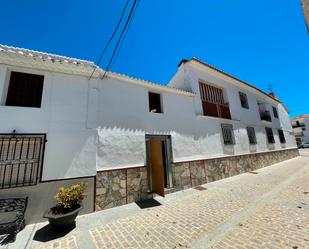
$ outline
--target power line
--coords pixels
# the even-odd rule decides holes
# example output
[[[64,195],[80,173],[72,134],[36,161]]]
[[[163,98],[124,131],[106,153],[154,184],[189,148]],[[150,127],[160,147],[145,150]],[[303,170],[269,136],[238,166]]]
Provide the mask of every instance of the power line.
[[[96,65],[99,65],[100,64],[103,57],[106,51],[114,37],[117,32],[118,29],[123,19],[125,11],[128,5],[129,1],[130,0],[127,0],[125,5],[123,9],[119,20],[110,38],[108,42],[104,48],[100,56],[98,61],[97,61]],[[98,67],[95,67],[90,76],[89,79],[90,80],[94,73],[97,68]]]
[[[105,70],[104,74],[102,78],[103,79],[105,78],[111,64],[113,60],[118,48],[124,34],[132,17],[132,15],[134,11],[137,1],[135,0],[134,1],[132,6],[128,17],[122,31],[119,37],[116,45],[113,52],[109,62]]]
[[[116,59],[118,55],[120,50],[121,50],[123,43],[124,40],[131,26],[132,21],[134,17],[134,15],[139,6],[140,0],[137,0],[137,3],[134,11],[132,15],[132,17],[129,23],[126,31],[123,37],[121,42],[120,43],[119,47],[114,58],[115,59]]]

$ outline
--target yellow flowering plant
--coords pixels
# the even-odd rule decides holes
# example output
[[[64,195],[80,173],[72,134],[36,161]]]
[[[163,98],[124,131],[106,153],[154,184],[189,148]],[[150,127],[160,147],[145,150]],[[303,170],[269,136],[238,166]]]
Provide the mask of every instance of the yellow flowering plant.
[[[69,188],[60,187],[57,194],[54,197],[55,201],[57,202],[56,206],[52,208],[52,212],[55,214],[62,214],[67,213],[76,209],[80,207],[83,199],[86,197],[85,191],[86,187],[86,183],[82,183],[78,184],[74,184],[68,187]]]

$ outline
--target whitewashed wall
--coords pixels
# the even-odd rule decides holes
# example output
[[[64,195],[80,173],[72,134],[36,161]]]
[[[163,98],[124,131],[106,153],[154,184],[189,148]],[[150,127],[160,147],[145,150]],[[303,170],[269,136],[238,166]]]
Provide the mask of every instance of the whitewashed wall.
[[[305,142],[309,143],[309,117],[295,117],[297,118],[293,118],[292,121],[293,124],[296,124],[296,121],[299,121],[299,123],[302,123],[306,126],[304,127],[298,127],[293,129],[296,135],[297,134],[303,133],[302,140],[304,142]],[[305,130],[301,129],[304,128],[305,128]]]
[[[295,137],[289,133],[292,131],[287,112],[282,105],[250,90],[231,85],[228,80],[216,77],[204,71],[186,67],[176,74],[174,86],[198,93],[195,97],[184,96],[160,91],[150,88],[132,85],[124,81],[110,79],[100,83],[100,119],[99,140],[97,164],[98,169],[133,166],[145,164],[145,134],[171,134],[172,140],[173,161],[177,162],[209,158],[230,155],[238,155],[253,152],[262,152],[287,148],[295,148]],[[213,83],[226,88],[233,121],[201,116],[202,110],[197,79],[209,80]],[[148,108],[148,91],[153,91],[162,94],[163,114],[149,113]],[[233,124],[236,142],[235,146],[225,146],[222,141],[221,130],[221,123],[229,123]],[[257,99],[269,102],[268,108],[272,116],[273,123],[260,121]],[[258,143],[256,146],[249,146],[246,126],[255,126]],[[241,108],[238,92],[240,90],[248,94],[250,110]],[[271,146],[266,142],[265,126],[272,127],[276,143]],[[280,144],[277,129],[283,128],[287,142],[284,146]],[[272,105],[277,106],[279,119],[273,117]]]
[[[86,127],[88,91],[88,79],[83,77],[62,74],[15,67],[8,67],[0,64],[0,97],[2,95],[0,109],[0,133],[10,133],[15,129],[17,133],[47,133],[47,139],[43,172],[42,179],[46,180],[68,178],[84,176],[91,176],[96,174],[95,166],[96,148],[96,131]],[[34,73],[44,75],[44,84],[41,108],[18,107],[4,106],[6,95],[1,93],[8,83],[10,71],[16,71],[30,73]]]
[[[199,80],[204,81],[225,89],[226,101],[229,102],[230,110],[234,126],[236,143],[233,147],[220,144],[220,140],[215,139],[210,143],[214,145],[216,152],[223,151],[238,154],[248,153],[249,147],[246,129],[247,126],[252,126],[256,129],[258,143],[255,148],[251,146],[251,151],[262,152],[274,149],[289,148],[296,148],[295,138],[293,134],[291,134],[292,130],[288,113],[282,104],[280,104],[264,95],[255,91],[250,88],[246,87],[241,83],[212,69],[202,65],[191,63],[185,63],[180,66],[177,72],[168,85],[181,88],[188,88],[188,80],[192,90],[196,95],[194,102],[194,106],[196,114],[202,114],[203,112],[199,89]],[[258,108],[257,101],[262,102],[266,102],[267,108],[270,111],[272,122],[261,121]],[[273,145],[269,145],[266,140],[265,127],[269,127],[273,128],[276,143]],[[248,98],[249,109],[242,108],[240,102],[239,95],[239,91],[246,93]],[[277,129],[283,129],[286,139],[286,143],[283,147],[280,143]],[[222,119],[217,119],[217,125],[219,135],[221,132],[220,127],[218,127],[221,123],[226,123],[230,122]],[[205,117],[205,121],[207,124],[207,131],[209,126],[213,126],[212,119],[213,118]],[[272,106],[277,107],[279,118],[275,118],[272,110]]]
[[[282,106],[278,106],[280,122],[272,116],[274,122],[270,125],[260,121],[256,100],[259,95],[243,89],[248,95],[250,110],[241,109],[238,94],[239,88],[228,83],[228,79],[224,79],[196,68],[184,68],[172,81],[176,86],[198,93],[195,97],[178,94],[151,85],[145,86],[130,83],[127,78],[117,79],[113,77],[103,80],[92,80],[90,84],[87,77],[54,73],[0,65],[0,97],[5,96],[4,89],[8,82],[8,74],[9,70],[40,74],[45,75],[42,104],[42,108],[7,107],[3,105],[4,101],[1,97],[0,116],[0,133],[6,133],[15,131],[26,133],[47,133],[48,141],[46,145],[46,149],[43,173],[43,180],[59,179],[95,175],[97,170],[145,165],[146,158],[145,149],[145,134],[169,134],[172,138],[172,149],[174,162],[185,161],[231,155],[268,151],[272,149],[282,149],[277,133],[274,129],[276,144],[271,147],[267,145],[264,127],[269,126],[275,128],[284,127],[287,142],[286,148],[295,147],[295,139],[290,137],[288,115]],[[227,96],[233,120],[225,120],[200,116],[202,109],[198,87],[198,79],[209,80],[216,84],[223,86],[227,89]],[[162,94],[163,114],[149,113],[148,100],[148,90]],[[233,123],[236,142],[235,146],[223,146],[221,131],[221,123]],[[247,124],[256,127],[257,137],[258,142],[257,146],[249,146],[246,130]]]

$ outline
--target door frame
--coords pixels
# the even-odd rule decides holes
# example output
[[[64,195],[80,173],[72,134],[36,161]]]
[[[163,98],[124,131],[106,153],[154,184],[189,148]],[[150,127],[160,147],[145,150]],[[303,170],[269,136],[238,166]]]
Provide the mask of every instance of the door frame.
[[[164,142],[164,146],[165,154],[164,162],[167,168],[168,174],[168,182],[167,184],[169,189],[173,187],[172,166],[171,168],[172,158],[172,146],[171,135],[160,135],[146,134],[145,136],[146,150],[146,158],[148,185],[149,190],[152,191],[152,183],[153,183],[152,179],[151,162],[151,158],[150,147],[147,141],[149,141],[152,139],[158,139],[163,142]]]

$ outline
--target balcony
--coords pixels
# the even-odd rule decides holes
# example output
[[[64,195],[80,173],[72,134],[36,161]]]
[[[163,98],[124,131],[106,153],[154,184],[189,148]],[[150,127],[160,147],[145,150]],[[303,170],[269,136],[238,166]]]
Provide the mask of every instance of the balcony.
[[[271,122],[272,120],[271,121],[271,116],[269,111],[265,110],[264,111],[260,110],[260,116],[261,120]]]
[[[305,127],[305,124],[303,123],[295,123],[297,124],[292,124],[292,127],[295,128],[301,127]]]
[[[205,101],[202,101],[203,110],[203,114],[206,116],[209,116],[222,118],[227,119],[231,119],[231,116],[229,106],[228,104],[222,104]]]

